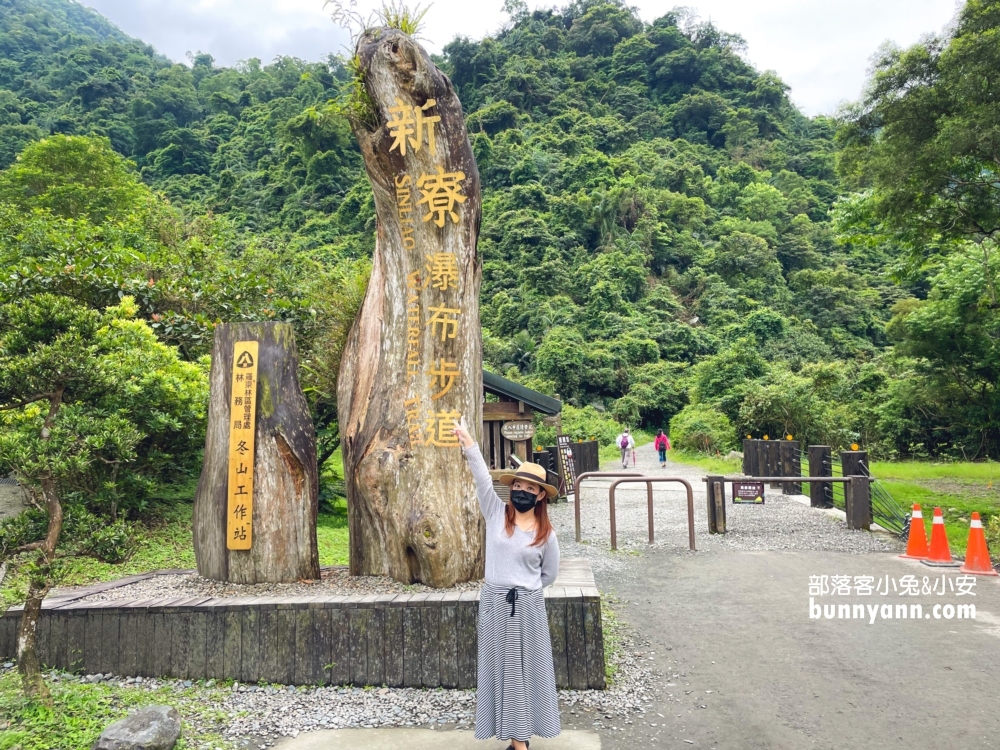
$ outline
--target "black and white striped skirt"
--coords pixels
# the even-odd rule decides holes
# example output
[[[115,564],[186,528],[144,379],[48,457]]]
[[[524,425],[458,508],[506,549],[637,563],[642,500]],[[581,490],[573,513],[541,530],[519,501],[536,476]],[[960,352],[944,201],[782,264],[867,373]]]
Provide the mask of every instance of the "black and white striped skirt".
[[[553,665],[551,644],[544,599],[542,590],[512,589],[484,583],[480,596],[478,632],[478,681],[475,738],[480,739],[496,738],[505,741],[513,739],[525,741],[533,736],[554,737],[560,733],[560,720]]]

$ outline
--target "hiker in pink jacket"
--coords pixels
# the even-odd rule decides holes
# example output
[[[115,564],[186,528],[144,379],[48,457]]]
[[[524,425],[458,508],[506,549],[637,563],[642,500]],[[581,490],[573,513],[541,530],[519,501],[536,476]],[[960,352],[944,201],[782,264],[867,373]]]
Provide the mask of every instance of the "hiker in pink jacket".
[[[666,453],[670,448],[670,444],[668,436],[660,429],[654,441],[654,448],[658,451],[661,468],[665,468],[666,464]]]

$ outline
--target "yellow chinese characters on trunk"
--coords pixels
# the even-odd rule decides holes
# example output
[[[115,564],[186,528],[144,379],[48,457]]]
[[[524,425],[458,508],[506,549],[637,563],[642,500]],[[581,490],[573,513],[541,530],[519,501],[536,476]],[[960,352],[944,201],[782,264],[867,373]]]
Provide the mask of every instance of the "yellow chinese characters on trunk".
[[[233,362],[230,429],[227,520],[227,550],[249,550],[252,545],[252,522],[256,403],[258,359],[258,341],[242,341],[235,344]]]
[[[456,210],[457,204],[463,204],[466,200],[461,182],[465,179],[465,174],[461,171],[448,173],[438,166],[438,175],[432,175],[422,174],[417,181],[417,186],[423,195],[416,205],[427,205],[427,212],[423,217],[424,223],[434,218],[434,223],[439,227],[444,227],[446,215],[455,224],[460,223],[459,215]]]
[[[429,150],[433,153],[435,149],[435,141],[434,124],[440,122],[440,116],[431,116],[424,114],[436,105],[436,100],[430,98],[420,107],[407,105],[397,98],[396,106],[387,108],[391,119],[386,124],[393,141],[389,151],[398,150],[404,157],[407,152],[407,145],[414,152],[419,151],[426,140]]]
[[[406,367],[409,396],[404,403],[407,430],[411,446],[453,447],[458,445],[454,430],[461,415],[460,404],[449,404],[461,390],[453,389],[463,376],[453,355],[449,356],[449,341],[457,337],[463,311],[456,300],[462,275],[455,252],[429,251],[417,246],[417,216],[441,229],[461,223],[461,207],[467,200],[464,190],[465,173],[438,166],[431,175],[421,171],[416,178],[404,172],[395,176],[396,204],[403,248],[411,252],[416,268],[407,278],[407,330]],[[421,105],[408,105],[398,98],[394,107],[388,108],[387,131],[392,140],[389,149],[403,156],[421,151],[426,146],[430,155],[436,157],[435,127],[442,119],[431,111],[437,103],[431,98]],[[425,361],[424,340],[429,330],[431,343],[430,364]],[[430,380],[429,400],[421,381],[424,377]]]

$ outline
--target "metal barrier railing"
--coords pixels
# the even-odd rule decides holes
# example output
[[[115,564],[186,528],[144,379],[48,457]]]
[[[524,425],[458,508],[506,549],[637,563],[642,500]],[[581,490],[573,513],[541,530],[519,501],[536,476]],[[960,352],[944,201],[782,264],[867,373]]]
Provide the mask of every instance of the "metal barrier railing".
[[[648,524],[649,541],[651,545],[654,541],[653,500],[652,483],[664,483],[671,482],[683,484],[686,490],[687,496],[688,525],[689,535],[689,547],[691,551],[696,551],[695,538],[693,488],[686,479],[674,477],[644,477],[640,476],[616,479],[610,486],[609,495],[611,545],[612,551],[617,549],[615,494],[618,485],[625,483],[633,483],[644,482],[647,488]]]
[[[603,477],[633,477],[640,476],[637,472],[633,471],[623,472],[586,472],[577,476],[574,485],[574,505],[575,527],[575,537],[578,544],[581,540],[581,509],[580,490],[581,484],[584,479]]]

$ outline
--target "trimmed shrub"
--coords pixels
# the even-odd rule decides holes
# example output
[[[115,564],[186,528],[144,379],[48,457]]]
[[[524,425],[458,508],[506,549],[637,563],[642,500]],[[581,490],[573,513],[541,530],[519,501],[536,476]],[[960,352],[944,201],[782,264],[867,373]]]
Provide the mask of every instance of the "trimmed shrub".
[[[732,448],[734,432],[733,425],[725,415],[710,406],[702,404],[690,404],[674,416],[670,423],[670,436],[673,447],[680,449],[710,453],[719,453]]]

